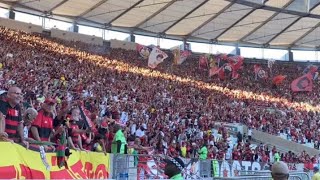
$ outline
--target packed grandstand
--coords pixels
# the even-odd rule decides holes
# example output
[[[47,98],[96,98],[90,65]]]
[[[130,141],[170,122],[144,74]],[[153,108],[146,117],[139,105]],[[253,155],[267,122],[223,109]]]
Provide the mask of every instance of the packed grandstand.
[[[0,178],[109,178],[128,179],[132,169],[136,168],[135,178],[166,178],[163,162],[167,160],[178,166],[186,167],[185,178],[195,179],[246,175],[259,169],[263,175],[264,170],[271,170],[272,164],[281,160],[289,165],[288,172],[297,170],[302,173],[297,177],[304,179],[304,172],[311,172],[316,169],[320,162],[319,150],[320,146],[320,117],[319,96],[320,90],[317,63],[301,63],[246,59],[238,55],[224,54],[205,54],[193,53],[187,48],[179,46],[169,50],[152,45],[148,46],[136,44],[136,50],[113,48],[107,44],[95,45],[88,43],[54,38],[45,33],[31,33],[0,26],[0,80],[1,98],[0,102],[1,122],[0,130],[2,155],[15,156],[12,170],[7,162],[0,164]],[[279,148],[269,142],[257,138],[255,132],[260,132],[279,137],[293,143],[300,148],[307,148],[300,153],[294,150]],[[32,165],[32,159],[23,156],[29,155],[40,161],[36,163],[41,168]],[[128,167],[124,165],[122,154],[126,155]],[[182,165],[176,157],[183,159],[186,164]],[[70,169],[65,172],[61,169]]]
[[[82,102],[87,117],[91,119],[94,128],[93,132],[83,131],[81,137],[82,144],[74,140],[74,148],[78,150],[101,151],[104,150],[95,148],[98,136],[105,140],[105,153],[110,153],[114,134],[107,129],[110,124],[117,122],[123,126],[123,131],[129,142],[137,142],[137,137],[144,148],[138,148],[140,153],[151,154],[165,154],[172,157],[179,156],[192,158],[194,149],[205,144],[208,148],[208,155],[205,159],[252,161],[264,163],[274,162],[271,158],[277,151],[276,147],[272,148],[260,144],[254,149],[250,148],[250,142],[240,136],[232,136],[238,138],[230,144],[230,133],[222,126],[216,129],[215,122],[236,123],[242,123],[251,128],[277,135],[284,133],[293,141],[304,144],[311,141],[315,148],[319,149],[319,140],[318,123],[319,115],[317,109],[319,89],[316,79],[312,92],[304,93],[291,93],[289,86],[292,80],[302,75],[307,65],[285,64],[274,63],[272,67],[273,74],[280,74],[288,76],[283,83],[276,88],[272,88],[273,84],[269,80],[261,81],[255,80],[254,64],[247,63],[238,71],[242,76],[234,80],[222,80],[218,78],[208,78],[208,69],[199,69],[199,55],[190,55],[182,65],[173,65],[174,56],[168,52],[169,57],[155,69],[148,68],[147,60],[142,59],[137,51],[132,51],[121,49],[108,49],[109,53],[105,55],[96,55],[97,52],[84,51],[91,48],[90,44],[75,42],[67,42],[40,35],[34,35],[1,27],[1,88],[6,91],[11,87],[17,85],[24,91],[23,107],[26,109],[31,106],[38,110],[42,109],[41,103],[45,103],[49,99],[56,101],[53,112],[53,129],[59,128],[62,121],[68,118],[67,109]],[[290,152],[283,152],[280,159],[288,163],[318,163],[318,156],[311,156],[305,153],[297,154]],[[260,64],[263,68],[268,69],[267,64]]]

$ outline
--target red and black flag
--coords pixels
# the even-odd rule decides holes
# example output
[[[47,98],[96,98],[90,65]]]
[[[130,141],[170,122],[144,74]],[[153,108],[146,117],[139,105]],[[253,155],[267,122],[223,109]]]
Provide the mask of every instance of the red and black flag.
[[[223,80],[226,79],[235,79],[239,78],[240,74],[239,76],[238,70],[242,67],[243,61],[243,57],[240,56],[230,55],[221,54],[217,56],[218,62],[218,67],[211,67],[209,74],[209,76],[212,76],[218,74],[219,78]]]
[[[303,71],[304,74],[310,73],[308,72],[314,73],[318,71],[318,67],[314,65],[310,65],[306,67]]]
[[[312,91],[313,87],[313,77],[311,72],[308,73],[294,80],[291,84],[291,88],[293,92],[301,92],[305,91],[309,92]]]
[[[254,67],[255,80],[259,79],[257,78],[262,79],[266,79],[268,78],[268,74],[267,73],[259,64],[255,64]]]

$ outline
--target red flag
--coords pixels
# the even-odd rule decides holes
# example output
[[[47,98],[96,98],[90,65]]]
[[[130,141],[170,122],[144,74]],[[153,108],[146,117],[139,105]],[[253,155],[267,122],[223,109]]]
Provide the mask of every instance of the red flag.
[[[233,57],[229,57],[229,63],[233,64],[234,71],[236,71],[241,68],[244,62],[244,58],[241,56],[231,56]]]
[[[218,69],[218,75],[219,79],[224,80],[225,78],[225,71],[223,67],[222,67]]]
[[[239,72],[238,74],[237,71],[232,71],[232,79],[238,79],[240,76]]]
[[[218,74],[221,69],[221,68],[216,67],[212,67],[211,69],[210,67],[209,73],[209,77],[213,76],[214,75]]]
[[[291,84],[291,88],[293,92],[295,92],[308,91],[308,92],[312,91],[313,87],[312,75],[313,74],[309,73],[307,74],[306,74],[294,80]]]
[[[272,82],[274,83],[272,84],[279,85],[280,85],[286,77],[287,76],[281,75],[276,76],[274,77]]]
[[[229,63],[225,65],[224,69],[224,73],[228,73],[227,74],[231,72],[231,78],[234,79],[238,79],[240,76],[238,72],[237,73],[237,69],[236,65],[237,66],[236,64]]]
[[[217,74],[218,75],[220,79],[224,80],[227,77],[231,77],[231,79],[238,79],[240,76],[238,72],[237,72],[242,66],[244,58],[240,56],[233,56],[233,55],[229,57],[228,55],[221,54],[217,56],[218,62],[218,67],[212,66],[209,72],[209,77],[210,77]]]
[[[199,58],[199,69],[207,69],[208,67],[208,60],[206,56],[205,55],[201,55]]]

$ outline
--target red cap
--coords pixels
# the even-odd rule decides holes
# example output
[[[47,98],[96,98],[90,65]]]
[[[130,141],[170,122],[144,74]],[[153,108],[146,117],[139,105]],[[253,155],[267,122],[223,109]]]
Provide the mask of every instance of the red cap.
[[[57,101],[51,98],[46,98],[44,102],[44,103],[49,104],[55,104],[56,102]]]
[[[67,119],[71,120],[71,115],[67,115],[66,118]]]
[[[104,120],[101,124],[102,129],[103,128],[107,128],[108,126],[107,122],[105,121]]]

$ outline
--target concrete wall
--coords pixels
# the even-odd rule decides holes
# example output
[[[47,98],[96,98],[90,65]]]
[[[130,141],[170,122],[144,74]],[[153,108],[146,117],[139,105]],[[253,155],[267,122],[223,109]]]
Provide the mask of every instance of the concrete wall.
[[[110,41],[111,48],[119,48],[129,50],[136,50],[136,43],[132,42],[125,41],[121,41],[113,39],[111,40]]]
[[[3,26],[11,29],[20,30],[29,33],[35,32],[38,33],[42,33],[43,29],[41,26],[30,24],[32,23],[27,23],[14,20],[4,18],[0,18],[0,26]]]
[[[320,154],[320,151],[316,149],[305,146],[288,140],[282,138],[277,136],[271,135],[270,134],[255,130],[252,130],[253,134],[252,137],[257,140],[276,147],[287,151],[292,151],[295,153],[300,153],[304,150],[310,155],[316,155]]]
[[[55,28],[51,29],[51,37],[62,39],[69,41],[78,41],[87,43],[92,44],[99,45],[103,45],[103,39],[100,37],[86,35],[73,32],[58,30],[60,29],[53,29]]]

